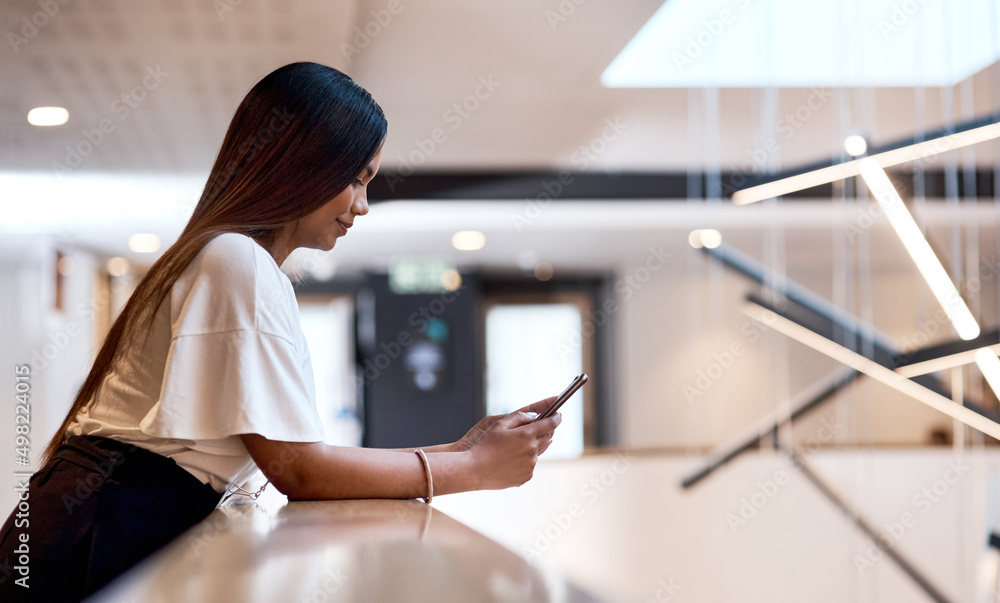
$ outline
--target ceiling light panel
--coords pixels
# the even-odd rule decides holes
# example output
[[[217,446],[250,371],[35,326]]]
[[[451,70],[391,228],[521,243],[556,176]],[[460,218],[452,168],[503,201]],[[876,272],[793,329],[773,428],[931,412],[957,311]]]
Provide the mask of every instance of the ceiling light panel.
[[[607,87],[809,87],[813,86],[884,87],[948,86],[961,81],[996,61],[998,55],[991,26],[995,19],[990,0],[963,0],[959,2],[901,2],[897,0],[810,0],[807,11],[800,0],[669,0],[660,8],[603,73],[600,81]]]

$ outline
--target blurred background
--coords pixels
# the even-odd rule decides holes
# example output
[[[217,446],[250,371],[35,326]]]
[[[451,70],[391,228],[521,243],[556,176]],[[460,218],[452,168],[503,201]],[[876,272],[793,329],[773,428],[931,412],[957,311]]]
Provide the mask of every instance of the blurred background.
[[[146,269],[174,241],[194,208],[234,109],[261,76],[286,63],[309,59],[342,69],[370,91],[390,120],[380,173],[369,187],[370,210],[331,253],[297,251],[282,267],[295,284],[330,443],[391,447],[453,441],[478,419],[558,393],[580,371],[592,380],[563,410],[564,422],[531,483],[519,489],[442,497],[435,505],[540,565],[553,568],[602,598],[631,601],[995,601],[998,494],[996,355],[1000,309],[996,119],[1000,111],[1000,4],[994,0],[555,0],[470,3],[453,0],[156,0],[3,0],[0,69],[0,268],[1,472],[18,472],[17,414],[29,415],[31,462],[64,416],[112,319]],[[735,200],[732,194],[769,181],[791,182],[788,189]],[[906,239],[895,217],[916,225],[923,247]],[[921,381],[917,395],[892,379],[900,374]],[[934,260],[955,294],[929,276]],[[14,491],[0,487],[1,508],[13,508]],[[862,178],[857,157],[881,163]],[[876,196],[882,167],[888,174],[886,198]],[[798,335],[791,325],[804,325],[822,340]],[[929,361],[908,374],[894,368]]]

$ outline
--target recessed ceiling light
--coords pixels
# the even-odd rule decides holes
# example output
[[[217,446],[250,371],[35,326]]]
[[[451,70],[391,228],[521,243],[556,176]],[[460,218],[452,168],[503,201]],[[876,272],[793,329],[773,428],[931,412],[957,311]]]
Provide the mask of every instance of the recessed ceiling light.
[[[704,247],[711,249],[718,248],[722,241],[721,233],[717,230],[713,229],[698,229],[691,232],[688,239],[690,245],[696,249]]]
[[[462,281],[460,273],[454,269],[446,269],[441,275],[441,285],[448,291],[456,291],[461,287]]]
[[[56,126],[64,124],[68,121],[69,113],[67,109],[60,107],[37,107],[32,109],[28,112],[27,119],[30,124],[37,126]]]
[[[67,276],[71,275],[73,273],[74,265],[71,257],[64,256],[60,257],[57,263],[57,270],[60,275]]]
[[[546,262],[539,262],[534,269],[534,276],[541,281],[548,281],[553,277],[554,269],[550,263]]]
[[[109,259],[106,264],[107,271],[111,276],[116,277],[124,276],[129,271],[129,262],[123,257],[116,256]]]
[[[457,231],[452,238],[452,243],[455,248],[459,250],[477,250],[483,248],[485,244],[485,237],[483,233],[478,231]]]
[[[161,243],[160,238],[154,234],[148,234],[138,233],[132,235],[129,240],[129,247],[133,252],[140,253],[153,253],[159,250]]]

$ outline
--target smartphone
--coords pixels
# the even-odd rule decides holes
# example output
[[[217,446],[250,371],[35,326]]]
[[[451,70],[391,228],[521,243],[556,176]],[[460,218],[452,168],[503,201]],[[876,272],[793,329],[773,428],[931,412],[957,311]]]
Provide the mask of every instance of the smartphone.
[[[534,420],[537,421],[550,417],[575,393],[586,383],[589,381],[589,377],[585,373],[576,377],[570,384],[558,397],[553,404],[549,407]]]

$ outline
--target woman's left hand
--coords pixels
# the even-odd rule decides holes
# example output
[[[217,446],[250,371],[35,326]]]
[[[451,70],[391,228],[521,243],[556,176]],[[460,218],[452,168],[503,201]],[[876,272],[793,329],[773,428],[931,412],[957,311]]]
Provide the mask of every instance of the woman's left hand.
[[[485,417],[481,420],[458,441],[453,444],[453,450],[460,452],[470,450],[484,433],[497,421],[507,415],[493,415]],[[517,412],[540,414],[552,404],[555,400],[557,396],[553,396],[520,408]]]

